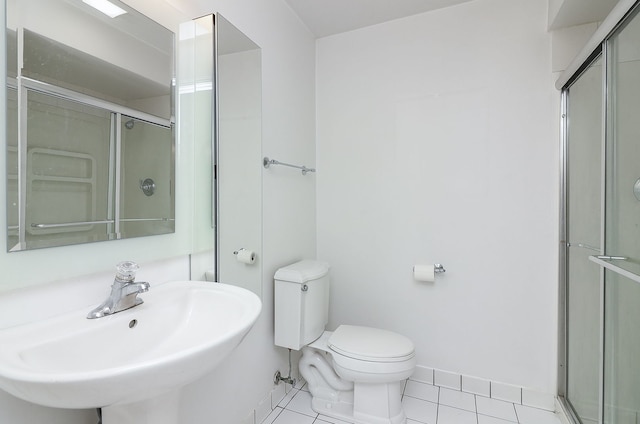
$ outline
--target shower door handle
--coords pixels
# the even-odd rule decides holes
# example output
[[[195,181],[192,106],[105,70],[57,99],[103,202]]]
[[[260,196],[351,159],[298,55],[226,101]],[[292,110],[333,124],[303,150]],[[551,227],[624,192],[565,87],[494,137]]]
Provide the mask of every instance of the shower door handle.
[[[625,260],[629,259],[627,257],[619,256],[611,256],[603,255],[594,256],[597,258],[597,259],[606,260]]]

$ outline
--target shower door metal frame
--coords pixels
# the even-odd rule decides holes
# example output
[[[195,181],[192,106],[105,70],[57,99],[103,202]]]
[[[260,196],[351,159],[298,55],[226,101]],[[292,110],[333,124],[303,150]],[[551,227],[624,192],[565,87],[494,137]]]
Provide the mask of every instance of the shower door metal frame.
[[[601,153],[601,161],[600,174],[601,182],[600,205],[600,244],[597,248],[600,255],[604,250],[606,216],[605,214],[606,178],[607,90],[607,56],[604,41],[588,58],[570,80],[563,86],[561,94],[561,114],[560,173],[560,227],[559,238],[560,242],[559,267],[559,295],[558,368],[558,392],[559,402],[565,413],[574,423],[581,423],[570,401],[567,397],[568,375],[569,371],[567,342],[569,333],[568,310],[569,295],[567,291],[568,278],[568,250],[571,245],[568,239],[568,226],[567,219],[569,211],[568,197],[569,193],[568,183],[569,161],[569,132],[570,88],[597,60],[601,59],[603,64],[602,83],[603,94],[602,99],[602,128],[600,137]],[[600,267],[599,276],[599,323],[601,331],[599,340],[598,399],[598,423],[602,424],[603,420],[604,380],[604,269]],[[576,247],[594,249],[596,246],[574,246]]]

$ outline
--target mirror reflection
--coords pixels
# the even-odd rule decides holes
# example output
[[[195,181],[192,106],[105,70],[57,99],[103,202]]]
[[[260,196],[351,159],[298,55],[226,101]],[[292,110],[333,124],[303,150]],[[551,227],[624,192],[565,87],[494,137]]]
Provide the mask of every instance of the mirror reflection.
[[[218,109],[217,113],[218,199],[217,217],[218,223],[218,281],[238,285],[261,295],[262,221],[262,168],[261,163],[262,143],[262,85],[261,50],[254,42],[218,13],[216,17],[217,53],[217,83]],[[247,262],[247,252],[254,252],[254,262]],[[238,254],[244,248],[244,254]]]
[[[117,13],[109,14],[90,6],[81,0],[9,0],[7,4],[7,204],[7,250],[12,251],[168,233],[175,230],[174,144],[172,90],[174,62],[173,33],[117,0],[110,0]]]
[[[260,48],[237,28],[217,13],[201,17],[180,26],[179,39],[179,77],[180,130],[181,146],[191,145],[195,154],[190,169],[193,178],[189,188],[193,196],[192,224],[194,229],[190,262],[192,276],[244,287],[261,296],[262,290],[262,170],[261,161],[262,139],[262,72]],[[245,259],[247,251],[254,252],[254,260],[248,263]],[[215,253],[215,265],[209,261]],[[237,253],[245,248],[240,259]]]

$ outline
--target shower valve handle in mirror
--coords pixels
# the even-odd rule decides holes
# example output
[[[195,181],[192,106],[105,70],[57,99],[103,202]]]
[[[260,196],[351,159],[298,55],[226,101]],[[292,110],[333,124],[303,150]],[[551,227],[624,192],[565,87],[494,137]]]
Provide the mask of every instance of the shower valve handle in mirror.
[[[150,178],[147,178],[143,180],[140,180],[139,185],[140,188],[146,196],[150,196],[154,194],[155,193],[156,187],[154,180]]]

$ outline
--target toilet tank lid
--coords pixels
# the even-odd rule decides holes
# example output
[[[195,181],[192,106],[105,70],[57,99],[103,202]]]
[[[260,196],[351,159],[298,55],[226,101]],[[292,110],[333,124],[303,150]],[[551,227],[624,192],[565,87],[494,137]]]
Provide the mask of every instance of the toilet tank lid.
[[[330,267],[327,263],[315,260],[303,260],[281,268],[277,270],[274,276],[275,280],[298,283],[305,283],[309,281],[324,277],[328,272]]]

